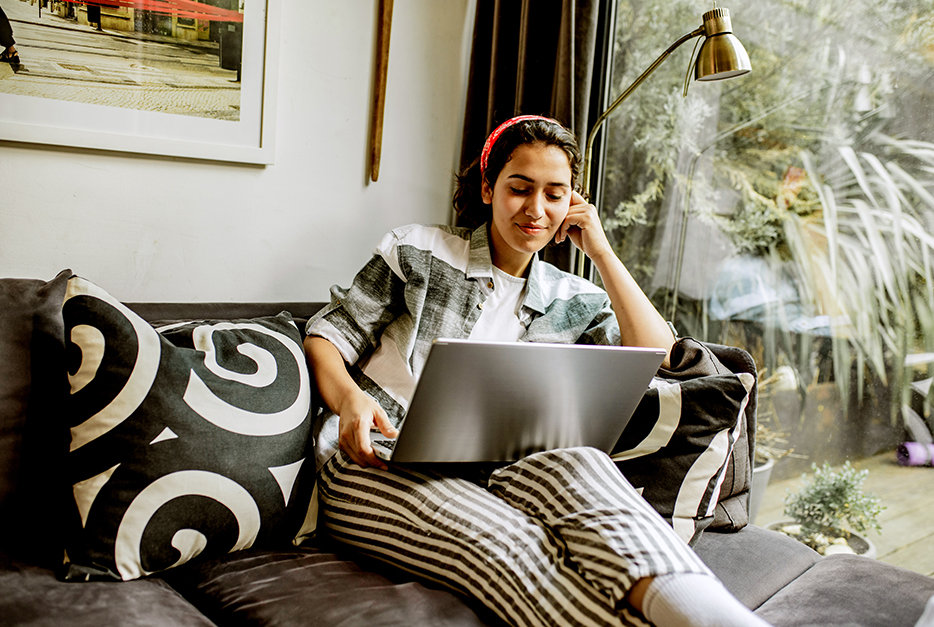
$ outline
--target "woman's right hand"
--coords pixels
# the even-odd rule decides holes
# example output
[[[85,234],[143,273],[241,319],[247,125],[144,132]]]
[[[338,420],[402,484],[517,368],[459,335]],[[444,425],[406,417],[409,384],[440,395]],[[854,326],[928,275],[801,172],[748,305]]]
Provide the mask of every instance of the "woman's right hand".
[[[387,469],[386,463],[375,455],[370,440],[370,433],[375,425],[384,436],[392,438],[398,436],[398,430],[393,427],[384,410],[372,397],[361,390],[343,399],[339,412],[339,448],[361,467],[374,467]]]
[[[308,336],[303,342],[310,370],[313,374],[323,401],[339,418],[339,448],[357,464],[365,468],[371,466],[386,469],[387,465],[374,454],[370,441],[370,432],[374,425],[387,437],[396,437],[399,433],[392,425],[383,409],[373,398],[361,390],[348,373],[344,360],[337,348],[328,340],[322,337]]]

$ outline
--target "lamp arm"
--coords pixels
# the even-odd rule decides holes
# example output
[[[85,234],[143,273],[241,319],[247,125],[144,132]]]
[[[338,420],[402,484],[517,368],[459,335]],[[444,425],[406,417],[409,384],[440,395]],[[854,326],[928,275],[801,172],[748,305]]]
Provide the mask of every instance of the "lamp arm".
[[[646,78],[676,49],[687,41],[705,33],[705,27],[702,25],[695,30],[681,37],[664,52],[616,99],[597,119],[587,138],[583,168],[582,183],[583,196],[588,196],[590,185],[590,174],[594,139],[608,117],[635,89],[639,87]]]

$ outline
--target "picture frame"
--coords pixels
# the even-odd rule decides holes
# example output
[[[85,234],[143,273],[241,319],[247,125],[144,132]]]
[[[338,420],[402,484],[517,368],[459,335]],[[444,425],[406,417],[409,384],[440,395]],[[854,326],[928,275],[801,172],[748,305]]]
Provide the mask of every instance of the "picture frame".
[[[250,164],[271,165],[275,160],[275,140],[277,93],[278,48],[281,0],[244,0],[243,7],[242,45],[238,120],[216,119],[21,95],[0,92],[0,141],[6,141]],[[19,45],[21,56],[28,47]]]

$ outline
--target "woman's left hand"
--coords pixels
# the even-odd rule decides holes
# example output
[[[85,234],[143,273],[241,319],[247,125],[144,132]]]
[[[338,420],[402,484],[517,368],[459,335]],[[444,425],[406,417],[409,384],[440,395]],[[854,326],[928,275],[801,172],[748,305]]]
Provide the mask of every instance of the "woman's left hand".
[[[591,259],[608,253],[613,254],[612,248],[609,243],[600,221],[596,207],[588,202],[577,191],[572,191],[571,203],[567,216],[555,236],[555,242],[559,244],[569,237],[574,245],[583,251]]]

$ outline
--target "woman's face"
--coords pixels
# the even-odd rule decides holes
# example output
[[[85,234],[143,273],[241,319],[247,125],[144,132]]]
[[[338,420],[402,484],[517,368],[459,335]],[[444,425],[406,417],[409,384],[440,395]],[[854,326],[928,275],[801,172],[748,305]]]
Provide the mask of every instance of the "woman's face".
[[[521,145],[515,149],[500,173],[492,189],[484,180],[482,187],[483,201],[492,205],[491,248],[494,266],[517,277],[523,275],[532,255],[542,249],[552,240],[568,213],[571,197],[571,168],[566,153],[557,146],[538,143]]]

